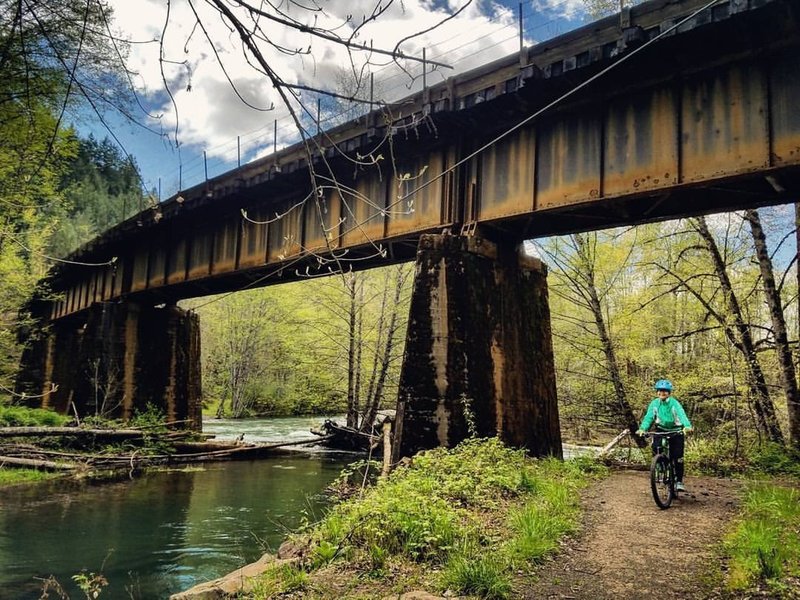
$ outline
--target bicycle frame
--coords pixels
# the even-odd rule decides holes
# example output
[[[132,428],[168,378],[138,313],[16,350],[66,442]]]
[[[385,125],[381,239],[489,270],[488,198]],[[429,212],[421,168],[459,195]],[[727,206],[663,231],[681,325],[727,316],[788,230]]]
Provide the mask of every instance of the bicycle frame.
[[[675,487],[675,480],[676,464],[670,453],[669,438],[684,434],[682,431],[672,432],[647,432],[644,437],[661,438],[661,443],[655,445],[656,453],[653,458],[650,471],[651,481],[651,490],[656,504],[662,509],[669,508],[673,499],[678,496]]]

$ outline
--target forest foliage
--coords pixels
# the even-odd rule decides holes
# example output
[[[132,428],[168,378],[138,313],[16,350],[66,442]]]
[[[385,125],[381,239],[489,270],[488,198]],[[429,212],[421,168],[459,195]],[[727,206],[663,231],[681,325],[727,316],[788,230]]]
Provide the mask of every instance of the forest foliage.
[[[81,139],[70,125],[81,115],[91,114],[102,121],[103,108],[125,106],[125,76],[116,60],[126,49],[106,34],[110,12],[104,3],[60,2],[45,0],[35,3],[0,1],[0,171],[0,361],[0,390],[10,398],[20,350],[16,335],[19,327],[25,325],[24,307],[55,258],[62,256],[118,221],[141,200],[134,162],[107,140]],[[131,207],[118,210],[120,196],[129,199]]]
[[[346,274],[189,302],[199,314],[201,323],[204,399],[216,416],[327,414],[347,412],[348,406],[363,417],[356,420],[371,422],[367,412],[380,406],[394,408],[407,317],[412,269],[410,265],[400,265],[366,272]]]

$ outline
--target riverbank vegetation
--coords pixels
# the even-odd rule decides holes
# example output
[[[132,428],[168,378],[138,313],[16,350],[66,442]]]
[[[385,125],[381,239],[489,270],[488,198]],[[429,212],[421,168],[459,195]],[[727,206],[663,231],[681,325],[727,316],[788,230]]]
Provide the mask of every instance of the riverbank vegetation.
[[[299,536],[304,558],[301,567],[276,566],[262,577],[249,599],[269,598],[281,590],[304,588],[308,598],[381,597],[395,590],[424,589],[490,598],[512,598],[517,570],[539,562],[558,548],[561,537],[576,530],[580,518],[579,490],[603,472],[603,468],[585,461],[532,460],[520,451],[508,449],[496,440],[469,440],[452,450],[441,448],[417,455],[409,465],[335,506],[323,520]]]
[[[778,482],[752,482],[744,494],[741,514],[729,528],[720,550],[720,557],[725,569],[716,575],[726,590],[732,594],[764,596],[774,598],[796,598],[800,585],[800,487],[797,480],[790,484],[782,484]]]
[[[124,423],[120,421],[99,416],[86,417],[80,424],[68,423],[65,417],[49,410],[12,406],[0,409],[0,485],[24,482],[33,482],[49,478],[45,473],[59,473],[82,477],[93,476],[118,469],[125,469],[131,473],[145,466],[219,459],[227,452],[247,450],[249,447],[215,446],[209,448],[194,431],[171,429],[163,413],[155,407],[134,414],[133,418]]]

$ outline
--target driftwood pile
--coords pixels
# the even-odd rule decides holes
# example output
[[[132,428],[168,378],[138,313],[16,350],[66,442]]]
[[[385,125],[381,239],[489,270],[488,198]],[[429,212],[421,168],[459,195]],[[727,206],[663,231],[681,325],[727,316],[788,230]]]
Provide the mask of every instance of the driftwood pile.
[[[0,467],[18,467],[63,472],[129,469],[160,465],[172,465],[201,462],[262,457],[280,448],[320,442],[320,440],[269,444],[247,444],[239,442],[188,441],[199,434],[189,431],[177,431],[155,432],[142,429],[91,429],[80,427],[2,427],[0,431]],[[81,451],[54,450],[51,444],[44,446],[36,444],[55,438],[69,439],[69,444],[60,444],[69,448],[79,447]],[[99,446],[124,442],[130,448],[121,452],[91,451]],[[144,446],[146,441],[151,444],[156,443],[175,451],[163,454],[149,453]]]

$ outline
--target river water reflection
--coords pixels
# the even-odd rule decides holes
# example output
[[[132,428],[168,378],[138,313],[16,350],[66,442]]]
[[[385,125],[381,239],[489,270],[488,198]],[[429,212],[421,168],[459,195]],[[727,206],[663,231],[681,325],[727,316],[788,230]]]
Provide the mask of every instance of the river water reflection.
[[[101,597],[157,599],[228,572],[258,558],[264,551],[275,550],[289,530],[297,526],[305,516],[321,515],[325,501],[319,494],[354,456],[325,454],[311,451],[257,461],[212,463],[179,471],[150,472],[132,481],[98,484],[53,482],[40,485],[0,489],[0,599],[22,600],[40,598],[42,585],[39,579],[53,574],[73,598],[83,597],[70,578],[83,570],[104,574],[110,583]],[[307,435],[309,419],[272,419],[242,422],[214,422],[204,425],[206,431],[220,429],[220,437],[232,437],[245,431],[245,440],[260,441],[298,440]]]

